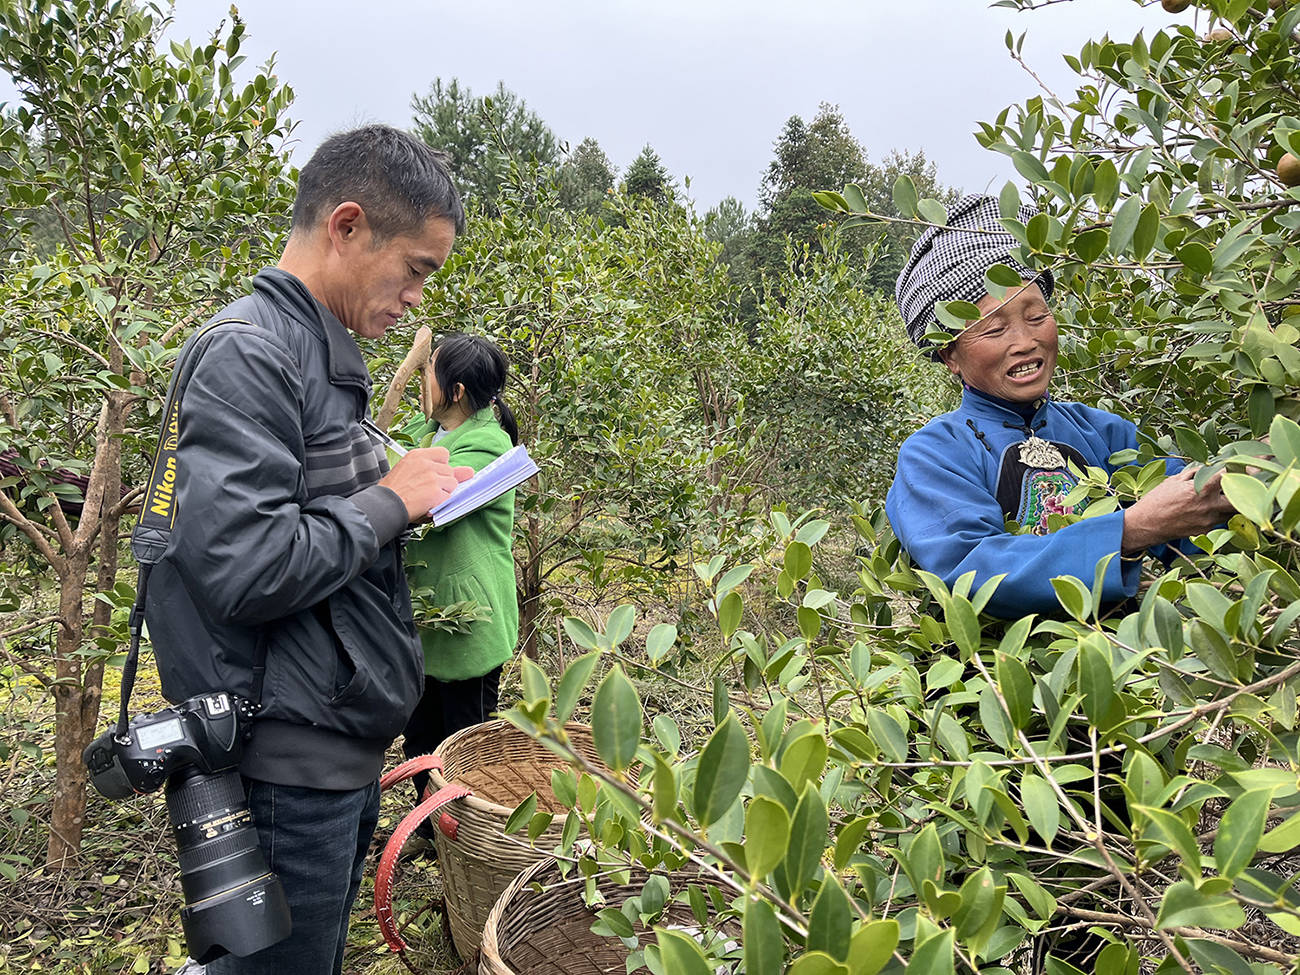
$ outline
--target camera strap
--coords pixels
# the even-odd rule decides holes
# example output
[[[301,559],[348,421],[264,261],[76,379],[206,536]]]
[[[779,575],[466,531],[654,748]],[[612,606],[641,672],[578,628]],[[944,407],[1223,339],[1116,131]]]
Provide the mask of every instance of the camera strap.
[[[163,412],[157,448],[137,522],[132,534],[131,550],[138,564],[138,576],[135,601],[129,617],[129,648],[123,668],[119,715],[116,733],[119,737],[126,735],[129,719],[129,702],[138,666],[139,646],[144,620],[149,575],[153,567],[165,554],[174,524],[177,507],[177,458],[181,396],[197,364],[200,338],[223,324],[237,323],[256,327],[256,323],[236,318],[223,318],[203,325],[190,339],[180,360],[176,363]],[[262,680],[265,669],[265,642],[259,639],[254,668],[253,701],[260,704]]]

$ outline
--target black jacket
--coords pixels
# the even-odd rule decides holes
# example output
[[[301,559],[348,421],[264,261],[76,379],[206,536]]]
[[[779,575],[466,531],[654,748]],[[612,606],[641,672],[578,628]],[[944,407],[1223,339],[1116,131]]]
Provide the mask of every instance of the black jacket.
[[[366,413],[371,383],[360,351],[348,330],[291,274],[269,267],[254,278],[254,293],[229,305],[212,320],[245,319],[196,333],[181,355],[195,357],[180,405],[176,520],[167,553],[151,573],[147,604],[147,625],[167,698],[175,702],[215,688],[253,696],[253,665],[262,644],[266,663],[261,710],[240,768],[244,775],[281,784],[345,790],[366,785],[381,771],[385,747],[401,732],[422,687],[422,657],[403,571],[400,537],[407,525],[406,508],[394,492],[375,484],[388,468],[381,445],[373,442],[359,422]]]

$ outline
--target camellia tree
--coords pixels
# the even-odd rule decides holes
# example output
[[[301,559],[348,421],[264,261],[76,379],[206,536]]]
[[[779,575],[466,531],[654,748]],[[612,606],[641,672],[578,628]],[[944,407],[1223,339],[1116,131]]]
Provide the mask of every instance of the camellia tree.
[[[1069,61],[1081,78],[1073,99],[1035,98],[980,127],[984,144],[1009,156],[1025,182],[1002,190],[1003,216],[1027,263],[1056,270],[1063,372],[1070,396],[1133,416],[1144,429],[1143,445],[1113,477],[1088,470],[1077,492],[1089,517],[1140,495],[1163,477],[1163,455],[1175,453],[1216,473],[1239,514],[1194,541],[1199,553],[1148,579],[1134,607],[1106,613],[1098,579],[1055,578],[1059,613],[998,622],[981,615],[997,578],[973,591],[970,575],[951,588],[910,565],[879,511],[856,510],[860,567],[854,592],[832,588],[816,568],[826,523],[771,515],[778,546],[768,557],[732,567],[723,557],[698,566],[723,642],[714,682],[697,690],[712,707],[712,728],[686,728],[646,710],[633,677],[670,659],[683,639],[670,621],[638,633],[632,607],[618,608],[598,628],[570,619],[567,636],[583,652],[555,683],[525,663],[522,701],[509,718],[573,759],[552,781],[569,813],[521,806],[514,824],[533,833],[555,814],[567,817],[560,853],[587,877],[636,864],[659,874],[640,897],[602,907],[598,923],[657,973],[765,972],[942,975],[957,972],[1292,972],[1300,961],[1300,900],[1293,859],[1300,842],[1300,749],[1296,692],[1300,676],[1300,424],[1300,318],[1300,195],[1285,157],[1300,155],[1300,93],[1295,85],[1300,7],[1257,0],[1206,0],[1201,29],[1167,24],[1154,6],[1152,29],[1129,41],[1092,41]],[[570,752],[562,726],[602,667],[590,714],[603,771]],[[894,199],[904,219],[942,225],[947,212],[901,178]],[[691,902],[699,928],[662,927],[646,938],[635,925],[655,923],[667,895]],[[821,199],[854,221],[873,221],[861,193],[853,185]],[[975,306],[949,302],[938,313],[949,335],[979,318]],[[691,870],[708,872],[734,896],[712,899],[691,884]],[[985,282],[995,296],[1017,283],[996,267]],[[1024,198],[1042,211],[1025,225],[1014,217]]]
[[[713,258],[716,251],[680,207],[616,195],[608,205],[618,227],[586,212],[515,204],[506,193],[500,217],[473,222],[449,261],[440,286],[429,293],[420,313],[435,331],[469,331],[486,335],[507,351],[513,372],[505,394],[520,423],[522,438],[543,469],[537,484],[521,491],[518,504],[521,632],[527,654],[536,656],[539,640],[553,641],[548,606],[577,606],[579,591],[615,591],[627,597],[653,594],[666,600],[696,538],[717,520],[712,513],[743,500],[744,441],[740,413],[727,384],[711,385],[712,366],[742,340],[739,325],[727,314],[731,285]]]
[[[138,494],[156,438],[160,398],[178,342],[268,257],[287,223],[292,188],[282,140],[289,128],[282,115],[292,96],[266,68],[244,84],[235,83],[244,26],[236,17],[202,44],[162,42],[168,19],[159,7],[104,0],[21,0],[0,5],[0,62],[21,97],[0,114],[0,217],[25,245],[6,257],[0,281],[0,444],[11,474],[0,482],[0,520],[6,544],[5,587],[8,596],[36,589],[37,616],[1,633],[10,663],[52,696],[55,707],[55,773],[47,858],[58,866],[80,848],[87,778],[80,755],[96,731],[105,661],[122,650],[112,611],[133,599],[131,588],[116,581],[122,524]],[[44,233],[40,249],[22,236],[33,225]],[[56,600],[39,603],[51,580]]]

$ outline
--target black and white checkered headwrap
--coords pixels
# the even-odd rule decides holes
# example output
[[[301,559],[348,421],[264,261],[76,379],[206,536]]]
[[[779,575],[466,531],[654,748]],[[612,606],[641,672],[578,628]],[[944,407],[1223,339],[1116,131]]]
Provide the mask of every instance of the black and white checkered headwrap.
[[[1046,299],[1051,297],[1055,280],[1049,270],[1034,271],[1010,255],[1020,244],[1001,224],[998,198],[988,195],[968,195],[950,209],[946,227],[928,227],[913,247],[896,285],[896,299],[910,338],[920,349],[928,348],[922,337],[937,325],[934,309],[936,302],[963,300],[976,303],[988,293],[983,276],[993,264],[1004,264],[1019,272],[1025,281],[1037,281]],[[1038,212],[1023,204],[1018,211],[1018,218],[1026,223]]]

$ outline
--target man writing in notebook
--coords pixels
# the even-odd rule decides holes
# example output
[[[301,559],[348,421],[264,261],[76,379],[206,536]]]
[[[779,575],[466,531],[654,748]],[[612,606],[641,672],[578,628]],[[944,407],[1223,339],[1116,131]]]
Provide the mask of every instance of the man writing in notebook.
[[[401,731],[421,692],[423,664],[402,565],[400,536],[472,472],[450,466],[443,448],[412,450],[389,471],[383,446],[362,426],[372,384],[354,336],[377,339],[420,299],[427,278],[443,264],[464,221],[462,205],[441,158],[411,136],[385,126],[369,126],[327,139],[301,171],[290,236],[278,266],[258,273],[251,294],[225,308],[182,354],[194,364],[180,401],[178,511],[170,545],[152,576],[146,615],[166,696],[173,702],[219,688],[261,703],[240,768],[264,853],[286,890],[294,927],[288,939],[246,958],[224,957],[208,964],[208,973],[340,973],[348,923],[379,806],[378,782],[385,749]]]

